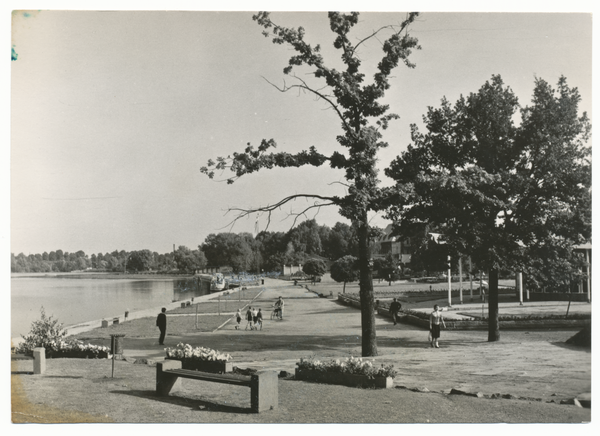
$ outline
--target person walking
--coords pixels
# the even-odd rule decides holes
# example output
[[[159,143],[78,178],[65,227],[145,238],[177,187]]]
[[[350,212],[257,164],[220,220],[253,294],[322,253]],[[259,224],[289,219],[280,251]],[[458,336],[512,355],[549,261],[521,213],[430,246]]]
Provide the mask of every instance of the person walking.
[[[250,307],[248,307],[248,309],[246,313],[247,324],[245,328],[245,330],[247,330],[249,326],[251,330],[253,330],[253,326],[252,322],[253,322],[252,308]]]
[[[256,330],[258,329],[257,326],[257,320],[258,312],[257,308],[253,308],[252,311],[252,318],[255,331]]]
[[[263,315],[261,309],[261,308],[258,309],[257,318],[257,325],[260,325],[260,330],[262,330],[263,324]]]
[[[439,340],[441,327],[440,326],[440,322],[446,329],[445,323],[443,319],[442,312],[437,304],[434,307],[434,311],[431,313],[430,318],[431,343],[431,347],[439,348]]]
[[[390,305],[389,310],[393,320],[395,326],[396,325],[397,325],[398,312],[399,312],[402,306],[400,302],[397,301],[397,298],[393,298],[393,300],[391,304]]]
[[[236,313],[235,316],[236,321],[237,325],[235,327],[236,330],[238,330],[240,329],[242,317],[240,309],[238,308]]]
[[[157,317],[156,324],[160,331],[159,343],[160,345],[164,345],[164,341],[166,334],[167,323],[166,312],[166,308],[163,307]]]
[[[278,299],[275,303],[275,307],[278,312],[278,316],[281,321],[283,318],[283,314],[284,302],[281,296],[280,295]]]

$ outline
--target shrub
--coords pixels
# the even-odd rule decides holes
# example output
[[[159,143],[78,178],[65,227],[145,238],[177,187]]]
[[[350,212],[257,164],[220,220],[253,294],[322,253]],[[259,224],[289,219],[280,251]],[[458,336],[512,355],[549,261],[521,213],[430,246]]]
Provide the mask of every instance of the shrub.
[[[33,322],[28,336],[22,335],[24,341],[15,348],[16,353],[28,355],[33,355],[34,348],[41,347],[45,348],[45,353],[47,357],[69,357],[92,358],[99,358],[110,357],[110,349],[107,347],[87,344],[75,339],[65,340],[66,331],[62,329],[62,324],[56,319],[51,316],[47,316],[43,307],[41,307],[41,319]]]
[[[31,325],[31,330],[27,336],[22,335],[23,341],[16,349],[17,352],[22,354],[33,355],[33,349],[39,347],[43,347],[47,350],[52,349],[52,344],[62,340],[66,336],[66,332],[63,328],[63,324],[58,322],[58,319],[46,315],[43,305],[40,310],[41,314],[40,320],[33,321]]]

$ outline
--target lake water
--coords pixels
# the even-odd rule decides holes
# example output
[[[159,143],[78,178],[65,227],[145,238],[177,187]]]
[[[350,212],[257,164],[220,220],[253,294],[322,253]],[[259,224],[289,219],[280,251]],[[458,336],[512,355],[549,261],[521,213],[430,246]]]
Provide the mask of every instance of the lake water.
[[[32,321],[40,319],[40,310],[43,305],[46,315],[56,317],[65,326],[106,318],[108,321],[117,316],[122,316],[127,308],[131,311],[160,307],[175,300],[183,300],[205,294],[193,284],[193,280],[155,279],[148,280],[87,278],[37,277],[12,275],[11,280],[11,339],[29,333]]]

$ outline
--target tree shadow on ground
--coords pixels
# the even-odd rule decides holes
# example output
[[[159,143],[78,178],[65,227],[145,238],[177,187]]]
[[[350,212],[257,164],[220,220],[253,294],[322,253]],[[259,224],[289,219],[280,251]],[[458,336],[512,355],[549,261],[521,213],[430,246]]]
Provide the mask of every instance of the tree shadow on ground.
[[[410,348],[416,349],[423,348],[432,348],[427,336],[428,335],[424,335],[422,340],[418,340],[406,338],[377,337],[377,341],[378,347],[393,348],[399,348],[403,349]],[[480,344],[488,341],[483,340],[454,340],[450,339],[446,340],[440,337],[439,343],[441,348],[460,347],[469,347],[475,344]]]
[[[316,310],[308,312],[303,312],[302,316],[308,315],[312,315],[333,314],[340,314],[346,312],[350,312],[349,308],[345,307],[335,307],[329,310]],[[360,316],[360,312],[356,312],[357,316]]]
[[[60,375],[47,375],[43,378],[48,378],[67,379],[82,379],[85,377],[83,376],[78,376]]]
[[[319,297],[315,294],[311,293],[305,296],[296,296],[298,297],[291,296],[283,298],[284,302],[290,300],[310,300],[318,298]],[[261,296],[257,298],[252,301],[269,301],[274,303],[278,298],[279,297],[265,297]]]
[[[185,342],[194,346],[199,345],[232,353],[277,351],[296,351],[300,353],[308,353],[317,354],[323,352],[333,352],[337,351],[346,352],[350,348],[361,347],[361,339],[360,334],[329,336],[283,335],[282,336],[270,335],[268,342],[261,337],[249,335],[231,335],[215,337],[204,336],[200,337],[186,337]],[[427,332],[423,331],[422,339],[397,337],[377,336],[378,347],[406,349],[411,348],[416,349],[430,347],[427,337]],[[459,339],[446,339],[442,337],[439,342],[446,347],[468,347],[474,344],[488,342],[482,339],[467,340]]]
[[[236,406],[223,404],[216,402],[199,399],[193,399],[177,395],[177,392],[168,396],[164,396],[158,395],[155,391],[145,390],[132,390],[128,391],[116,390],[109,393],[126,395],[183,407],[188,407],[193,411],[199,411],[217,412],[243,414],[253,414],[252,409]]]
[[[589,354],[591,354],[591,348],[576,345],[568,344],[564,342],[550,342],[550,344],[558,347],[575,351],[585,352]]]

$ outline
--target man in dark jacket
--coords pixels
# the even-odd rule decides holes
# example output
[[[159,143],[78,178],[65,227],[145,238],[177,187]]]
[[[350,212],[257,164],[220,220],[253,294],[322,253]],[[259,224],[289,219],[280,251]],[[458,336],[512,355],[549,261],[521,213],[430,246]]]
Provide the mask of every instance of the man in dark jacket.
[[[393,298],[393,302],[390,305],[390,306],[389,310],[392,316],[394,324],[395,326],[397,323],[397,319],[398,313],[402,307],[401,303],[397,301],[397,298]]]
[[[164,345],[164,339],[166,334],[166,330],[167,322],[165,311],[166,313],[166,308],[163,307],[157,317],[156,324],[160,331],[159,343],[160,345]]]

